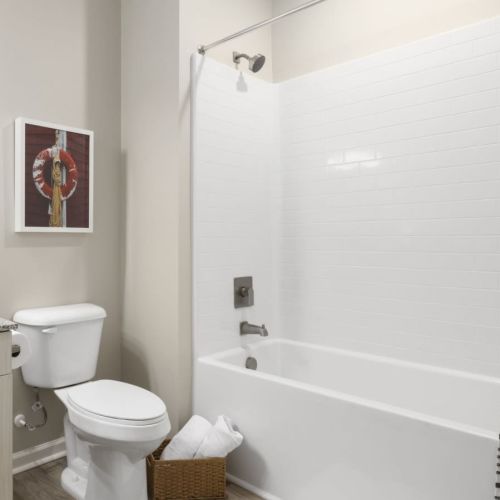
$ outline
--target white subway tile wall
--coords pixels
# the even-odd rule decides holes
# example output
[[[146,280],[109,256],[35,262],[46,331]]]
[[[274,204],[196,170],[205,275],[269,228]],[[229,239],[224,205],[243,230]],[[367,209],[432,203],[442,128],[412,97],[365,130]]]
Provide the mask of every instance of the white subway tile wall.
[[[500,21],[495,19],[291,80],[280,85],[281,164],[280,285],[278,297],[283,331],[289,338],[365,351],[500,377]]]
[[[253,342],[254,338],[242,340],[239,334],[239,322],[266,323],[271,332],[275,333],[273,318],[273,294],[278,282],[273,269],[273,245],[278,242],[273,236],[272,224],[277,217],[275,180],[278,170],[276,86],[201,56],[193,56],[192,64],[193,86],[192,154],[193,160],[193,302],[194,354],[198,356],[238,346],[243,342]],[[253,276],[255,292],[255,307],[235,310],[233,304],[233,278],[241,276]]]
[[[241,319],[270,324],[271,335],[358,350],[500,377],[500,19],[495,19],[273,85],[206,59],[195,57],[197,79],[194,98],[194,287],[195,353],[206,353],[240,345],[237,327]],[[232,306],[232,277],[251,273],[256,281],[256,307],[236,312]]]

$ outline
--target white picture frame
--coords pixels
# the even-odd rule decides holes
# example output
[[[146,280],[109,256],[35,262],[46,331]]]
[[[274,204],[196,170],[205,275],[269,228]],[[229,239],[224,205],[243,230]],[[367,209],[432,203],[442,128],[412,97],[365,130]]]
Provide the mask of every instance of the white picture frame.
[[[15,232],[67,233],[93,233],[94,171],[94,131],[37,120],[20,117],[15,120]],[[73,147],[77,151],[71,152],[71,142],[82,142],[83,146]],[[49,145],[51,129],[54,134],[54,145]],[[38,146],[33,141],[41,141],[40,152],[35,155]],[[50,162],[56,170],[47,172]],[[45,214],[40,213],[44,205],[48,208]],[[54,180],[57,184],[57,188],[52,188]],[[52,204],[57,208],[52,212]],[[48,222],[44,226],[44,216]],[[33,131],[39,131],[39,137]]]

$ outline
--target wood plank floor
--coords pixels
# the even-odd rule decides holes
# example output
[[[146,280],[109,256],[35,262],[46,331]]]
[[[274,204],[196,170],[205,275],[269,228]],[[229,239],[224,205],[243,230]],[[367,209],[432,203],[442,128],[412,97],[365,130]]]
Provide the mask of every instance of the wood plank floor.
[[[14,496],[13,500],[74,500],[62,490],[60,486],[60,477],[66,463],[64,458],[18,474],[14,476]],[[227,500],[260,500],[260,497],[254,495],[233,484],[229,484],[227,490]]]

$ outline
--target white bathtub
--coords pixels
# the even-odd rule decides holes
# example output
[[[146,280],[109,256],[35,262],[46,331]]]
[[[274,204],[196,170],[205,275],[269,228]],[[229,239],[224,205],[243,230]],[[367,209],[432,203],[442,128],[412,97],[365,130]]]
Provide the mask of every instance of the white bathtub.
[[[495,495],[496,459],[500,426],[500,380],[348,351],[321,347],[292,341],[267,339],[247,347],[234,349],[198,359],[195,368],[195,412],[213,420],[220,412],[231,416],[245,436],[244,445],[229,458],[229,473],[239,482],[265,497],[294,500],[493,500]],[[258,360],[257,371],[245,369],[245,360],[250,355]]]

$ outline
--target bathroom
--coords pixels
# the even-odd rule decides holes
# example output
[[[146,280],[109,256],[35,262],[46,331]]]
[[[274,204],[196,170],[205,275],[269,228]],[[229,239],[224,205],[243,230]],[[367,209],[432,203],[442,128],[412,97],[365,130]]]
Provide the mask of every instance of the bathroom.
[[[2,192],[0,253],[1,287],[0,380],[0,500],[139,500],[159,498],[439,500],[485,500],[500,498],[497,474],[500,422],[500,7],[498,0],[97,0],[0,0],[0,48],[4,68],[0,86]],[[222,495],[161,496],[174,480],[151,479],[149,457],[168,435],[172,445],[195,415],[212,424],[224,415],[244,441],[226,457],[208,454],[207,484],[222,476]],[[156,432],[129,464],[102,423],[111,420],[95,409],[81,412],[93,424],[85,430],[66,395],[100,382],[105,398],[90,392],[91,404],[115,400],[121,405],[113,429],[155,410],[129,433]],[[77,461],[72,432],[91,443],[94,430],[109,447]],[[194,457],[184,462],[195,468],[204,464]],[[71,152],[78,175],[73,173],[66,151]],[[133,437],[120,438],[127,451]],[[63,370],[70,378],[51,380]]]

